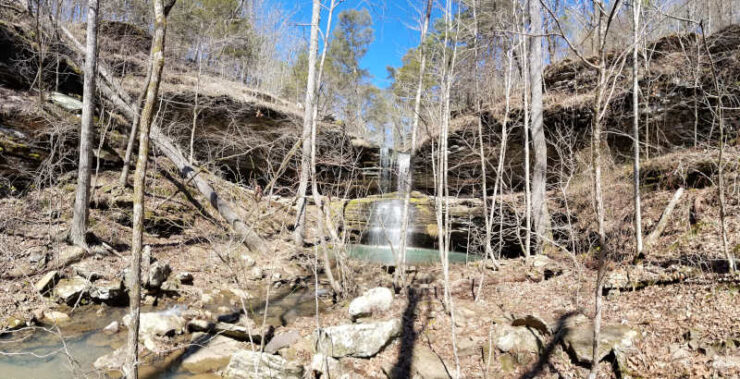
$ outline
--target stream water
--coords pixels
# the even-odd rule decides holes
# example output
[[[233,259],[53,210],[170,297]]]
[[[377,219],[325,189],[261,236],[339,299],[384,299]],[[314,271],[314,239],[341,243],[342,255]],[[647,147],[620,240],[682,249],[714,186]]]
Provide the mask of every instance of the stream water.
[[[97,378],[106,376],[93,368],[93,364],[97,358],[115,350],[125,343],[126,329],[122,328],[120,332],[112,335],[102,334],[102,329],[113,321],[120,321],[128,309],[121,307],[112,307],[84,306],[70,313],[71,320],[58,328],[51,326],[30,328],[0,337],[0,379],[37,379],[53,378],[57,379]],[[311,316],[315,314],[314,289],[304,288],[299,290],[272,294],[266,319],[268,325],[286,325],[300,316]],[[179,363],[188,355],[187,351],[181,354],[175,354],[152,365],[140,367],[140,379],[197,379],[220,378],[216,375],[203,374],[193,375],[181,368]],[[251,305],[250,312],[258,323],[262,322],[264,314],[264,303],[258,302]],[[160,311],[164,312],[183,305],[169,305],[161,307],[142,307],[142,312]]]

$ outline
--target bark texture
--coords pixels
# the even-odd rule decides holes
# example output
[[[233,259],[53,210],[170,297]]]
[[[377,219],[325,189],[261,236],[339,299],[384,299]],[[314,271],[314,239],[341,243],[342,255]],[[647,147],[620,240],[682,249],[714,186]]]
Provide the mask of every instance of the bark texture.
[[[147,162],[149,151],[149,133],[160,85],[162,71],[164,66],[164,52],[166,28],[166,17],[176,0],[170,0],[165,6],[161,0],[154,0],[155,28],[150,57],[150,69],[151,75],[147,84],[145,100],[139,120],[139,149],[134,177],[133,232],[131,255],[129,292],[131,322],[128,329],[126,362],[123,369],[124,377],[131,379],[138,379],[138,343],[141,290],[141,256],[143,232],[144,210],[144,196]]]
[[[79,152],[78,176],[72,222],[70,233],[70,239],[75,245],[87,247],[85,237],[89,212],[88,205],[89,205],[91,174],[92,150],[92,143],[94,131],[93,125],[95,106],[97,49],[98,0],[88,0],[87,29],[84,68],[83,99],[83,106],[81,120]]]

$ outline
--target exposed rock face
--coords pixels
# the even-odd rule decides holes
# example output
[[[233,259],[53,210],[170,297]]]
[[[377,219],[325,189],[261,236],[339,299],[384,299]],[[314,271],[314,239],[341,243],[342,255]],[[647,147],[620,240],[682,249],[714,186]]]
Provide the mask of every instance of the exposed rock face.
[[[314,334],[314,344],[316,351],[331,357],[338,358],[347,356],[367,358],[373,356],[400,334],[401,328],[401,324],[400,320],[395,319],[387,321],[370,323],[341,325],[325,328],[318,331]]]
[[[214,372],[227,366],[233,354],[240,350],[248,348],[245,344],[224,336],[216,336],[205,342],[201,348],[200,343],[196,346],[196,351],[185,358],[182,362],[181,367],[186,370],[194,374],[199,374],[209,372]]]
[[[366,317],[370,316],[375,312],[383,312],[389,309],[393,300],[393,293],[390,289],[383,287],[378,287],[365,291],[363,295],[352,300],[349,306],[349,314],[354,319],[361,317]]]
[[[261,379],[265,378],[288,379],[300,379],[303,375],[303,369],[300,365],[290,362],[279,356],[247,350],[241,350],[233,354],[222,376],[227,379]]]
[[[69,279],[61,279],[53,289],[53,296],[61,302],[69,304],[74,304],[79,299],[83,299],[88,295],[89,287],[89,282],[82,278],[77,277]]]

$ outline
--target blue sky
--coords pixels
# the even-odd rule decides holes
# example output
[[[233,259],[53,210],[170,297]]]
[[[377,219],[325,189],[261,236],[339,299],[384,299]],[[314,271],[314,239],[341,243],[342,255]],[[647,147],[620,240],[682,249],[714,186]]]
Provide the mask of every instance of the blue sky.
[[[418,10],[413,7],[421,8],[427,2],[423,0],[386,0],[382,1],[360,0],[347,0],[336,9],[333,24],[336,20],[336,13],[340,12],[345,9],[368,9],[373,19],[374,41],[370,46],[366,56],[361,62],[361,67],[368,70],[372,74],[371,82],[384,89],[389,86],[390,82],[387,78],[387,66],[400,66],[402,57],[409,48],[417,46],[419,41],[418,20],[419,16]],[[295,0],[295,4],[289,9],[296,9],[295,22],[299,24],[310,24],[312,0]],[[325,24],[328,13],[325,9],[322,13],[322,30],[325,30]],[[302,30],[307,39],[309,31],[308,25]]]

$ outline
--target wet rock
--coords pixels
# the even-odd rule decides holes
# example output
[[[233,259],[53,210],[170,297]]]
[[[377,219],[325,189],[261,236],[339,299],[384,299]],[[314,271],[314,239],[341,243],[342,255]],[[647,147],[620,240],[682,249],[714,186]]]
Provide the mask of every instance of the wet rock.
[[[168,312],[149,312],[140,314],[140,335],[170,336],[176,334],[180,334],[183,330],[185,326],[185,319],[178,315]],[[123,319],[124,325],[128,327],[131,321],[131,315],[126,315]]]
[[[60,278],[59,272],[55,270],[48,272],[38,280],[34,286],[37,292],[44,294],[48,293],[56,284]]]
[[[112,303],[121,303],[125,298],[125,293],[121,279],[115,279],[113,280],[100,280],[94,283],[90,291],[90,295],[91,299],[97,302]]]
[[[82,278],[76,277],[69,279],[61,279],[53,289],[53,296],[60,301],[73,306],[79,299],[81,300],[86,298],[89,293],[89,282]]]
[[[0,331],[11,331],[16,330],[22,328],[26,326],[26,321],[22,317],[14,316],[8,316],[0,325]]]
[[[349,304],[349,313],[352,319],[371,316],[375,312],[383,312],[389,309],[393,301],[393,293],[390,289],[383,287],[377,287],[364,292],[362,296],[356,298]]]
[[[638,334],[636,331],[625,325],[606,325],[601,328],[599,341],[598,360],[600,361],[612,351],[618,354],[623,352],[630,348]],[[593,325],[590,321],[569,329],[563,340],[564,344],[571,355],[581,363],[590,365],[593,351]]]
[[[401,322],[397,319],[387,321],[371,323],[351,324],[328,327],[317,331],[314,335],[314,345],[317,352],[337,358],[348,356],[357,357],[372,357],[399,335],[401,330]]]
[[[297,331],[293,330],[275,335],[264,348],[265,353],[273,354],[277,353],[281,349],[286,348],[294,344],[300,340],[301,336]]]
[[[198,374],[217,371],[227,366],[230,360],[232,355],[240,350],[247,348],[245,344],[224,336],[216,336],[211,339],[197,344],[194,347],[195,352],[185,357],[181,365],[182,368],[194,374]]]
[[[186,285],[190,285],[192,284],[194,279],[192,274],[189,272],[181,272],[177,274],[176,279],[180,284]]]
[[[241,350],[233,354],[222,376],[227,379],[257,379],[268,378],[291,379],[300,379],[303,375],[303,367],[295,363],[287,361],[282,357],[265,353],[253,352],[249,350]]]
[[[127,349],[126,345],[123,346],[108,354],[98,357],[93,364],[93,367],[96,369],[107,373],[115,371],[120,371],[123,366],[125,362]]]
[[[65,313],[57,311],[50,310],[43,313],[43,317],[45,322],[53,324],[57,324],[66,322],[70,320],[70,316]]]
[[[120,325],[118,321],[113,321],[104,328],[103,328],[102,332],[107,335],[112,335],[118,333],[120,329]]]

